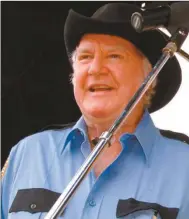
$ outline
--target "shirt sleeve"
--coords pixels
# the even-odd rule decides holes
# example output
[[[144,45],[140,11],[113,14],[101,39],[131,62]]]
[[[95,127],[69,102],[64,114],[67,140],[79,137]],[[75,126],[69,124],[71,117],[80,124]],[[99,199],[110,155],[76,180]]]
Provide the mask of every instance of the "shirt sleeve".
[[[180,207],[177,219],[183,219],[188,218],[189,212],[189,180],[188,182],[188,188],[186,188],[186,193],[184,194],[186,194],[182,201],[182,203]]]
[[[5,167],[2,174],[1,181],[1,218],[3,219],[7,219],[8,217],[8,213],[10,206],[10,200],[12,189],[14,182],[15,177],[19,167],[19,162],[22,158],[22,150],[19,149],[21,149],[24,142],[23,139],[20,143],[11,149],[10,155],[9,156],[6,162]]]

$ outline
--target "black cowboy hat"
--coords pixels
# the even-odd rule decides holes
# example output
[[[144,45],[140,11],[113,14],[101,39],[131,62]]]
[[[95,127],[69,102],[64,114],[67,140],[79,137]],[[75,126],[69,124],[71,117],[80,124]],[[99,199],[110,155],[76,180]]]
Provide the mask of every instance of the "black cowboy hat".
[[[64,35],[65,45],[67,50],[68,56],[75,50],[82,36],[87,33],[105,34],[118,36],[128,40],[135,45],[138,49],[142,51],[145,56],[149,59],[153,66],[158,60],[162,53],[162,48],[166,45],[168,38],[157,30],[150,31],[141,33],[137,33],[131,25],[130,22],[132,13],[137,12],[141,12],[140,8],[134,5],[125,3],[109,3],[99,8],[91,17],[87,17],[70,10],[66,21],[64,31]],[[149,112],[153,112],[165,106],[174,96],[178,90],[180,86],[181,82],[181,69],[176,57],[174,57],[168,61],[161,71],[158,76],[158,83],[156,89],[156,93],[152,99],[152,103],[149,109]]]

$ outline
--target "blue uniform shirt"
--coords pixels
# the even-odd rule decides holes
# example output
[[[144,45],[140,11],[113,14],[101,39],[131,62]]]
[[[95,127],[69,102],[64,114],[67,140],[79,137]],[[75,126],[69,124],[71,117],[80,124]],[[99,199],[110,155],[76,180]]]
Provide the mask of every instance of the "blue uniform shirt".
[[[153,218],[155,206],[165,212],[172,212],[175,216],[165,217],[165,219],[189,219],[189,146],[183,142],[163,137],[153,123],[147,110],[133,134],[125,133],[120,139],[123,150],[114,162],[96,179],[92,171],[89,173],[80,186],[66,208],[61,218],[68,219],[113,219],[117,218],[132,219],[149,219]],[[50,130],[35,134],[20,141],[12,150],[10,154],[8,167],[2,181],[2,219],[34,219],[43,218],[46,214],[44,208],[46,209],[53,198],[58,198],[57,194],[62,192],[91,151],[86,131],[86,126],[82,117],[73,127],[60,130]],[[158,214],[157,218],[164,218]],[[133,203],[137,204],[135,207]]]

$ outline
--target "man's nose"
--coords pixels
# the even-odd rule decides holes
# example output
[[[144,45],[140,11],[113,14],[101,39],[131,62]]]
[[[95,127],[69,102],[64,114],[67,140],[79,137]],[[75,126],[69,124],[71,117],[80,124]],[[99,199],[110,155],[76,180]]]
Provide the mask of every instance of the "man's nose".
[[[100,74],[101,70],[102,72],[103,66],[103,62],[102,57],[94,57],[94,58],[91,62],[89,66],[88,73],[91,74]]]

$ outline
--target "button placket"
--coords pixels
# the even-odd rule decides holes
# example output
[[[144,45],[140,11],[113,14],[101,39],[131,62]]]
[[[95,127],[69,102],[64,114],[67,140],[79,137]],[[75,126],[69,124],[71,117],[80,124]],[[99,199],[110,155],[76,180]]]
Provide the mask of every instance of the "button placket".
[[[81,218],[85,219],[94,218],[98,218],[100,207],[102,203],[102,197],[99,197],[97,200],[96,198],[94,199],[91,197],[87,202],[83,211],[82,216]]]
[[[94,199],[92,199],[89,201],[89,205],[92,207],[96,206],[96,203]]]

